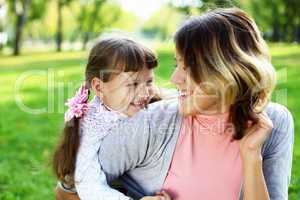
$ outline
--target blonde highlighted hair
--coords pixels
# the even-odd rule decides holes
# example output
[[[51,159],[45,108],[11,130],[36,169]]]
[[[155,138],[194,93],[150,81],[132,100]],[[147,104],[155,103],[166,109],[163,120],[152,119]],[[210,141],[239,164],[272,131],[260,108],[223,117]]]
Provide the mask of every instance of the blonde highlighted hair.
[[[243,11],[237,8],[214,9],[205,13],[200,16],[194,17],[186,21],[178,30],[175,35],[176,49],[183,59],[185,65],[191,76],[196,83],[208,83],[219,89],[222,99],[225,104],[230,106],[230,116],[235,128],[235,139],[241,139],[244,135],[244,131],[249,120],[255,123],[257,122],[257,113],[261,111],[267,103],[274,88],[276,80],[275,71],[271,63],[267,46],[260,33],[253,19]]]

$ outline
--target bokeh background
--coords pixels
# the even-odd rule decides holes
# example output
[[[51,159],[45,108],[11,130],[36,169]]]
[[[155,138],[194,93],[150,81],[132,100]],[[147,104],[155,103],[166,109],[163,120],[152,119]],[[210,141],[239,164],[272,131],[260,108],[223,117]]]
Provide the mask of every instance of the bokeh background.
[[[294,116],[295,122],[295,142],[291,185],[289,191],[291,200],[300,200],[300,140],[299,136],[300,124],[300,100],[300,0],[242,0],[238,1],[208,0],[112,0],[0,0],[0,199],[7,200],[54,199],[53,191],[56,181],[52,173],[50,163],[53,150],[63,125],[64,101],[70,97],[83,80],[83,74],[89,50],[95,39],[101,35],[113,32],[119,34],[127,34],[144,43],[157,52],[159,59],[159,67],[155,70],[157,83],[161,86],[170,87],[169,80],[174,64],[174,46],[172,38],[177,26],[185,19],[192,15],[198,15],[210,8],[236,6],[245,10],[254,17],[264,37],[268,43],[272,57],[272,61],[277,71],[278,83],[272,99],[276,102],[287,106]]]

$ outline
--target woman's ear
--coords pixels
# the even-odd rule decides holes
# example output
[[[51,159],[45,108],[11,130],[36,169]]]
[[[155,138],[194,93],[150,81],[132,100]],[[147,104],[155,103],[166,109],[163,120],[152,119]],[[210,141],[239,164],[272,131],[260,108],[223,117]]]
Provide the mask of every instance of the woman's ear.
[[[91,84],[92,90],[95,92],[96,96],[100,97],[100,99],[103,95],[103,82],[98,78],[96,77],[92,79]]]

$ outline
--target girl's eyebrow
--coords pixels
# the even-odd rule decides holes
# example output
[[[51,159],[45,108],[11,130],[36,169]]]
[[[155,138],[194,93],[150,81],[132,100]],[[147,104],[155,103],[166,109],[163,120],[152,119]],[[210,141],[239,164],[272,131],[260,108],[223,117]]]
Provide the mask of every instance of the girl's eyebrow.
[[[136,79],[129,79],[131,78],[127,79],[124,81],[126,84],[130,83],[134,83],[139,81]]]
[[[146,80],[136,79],[135,81],[140,83],[141,82],[147,81],[145,82],[153,81],[154,80],[154,76],[152,76],[150,77]]]
[[[154,79],[154,77],[150,77],[147,81],[147,82],[155,80]]]

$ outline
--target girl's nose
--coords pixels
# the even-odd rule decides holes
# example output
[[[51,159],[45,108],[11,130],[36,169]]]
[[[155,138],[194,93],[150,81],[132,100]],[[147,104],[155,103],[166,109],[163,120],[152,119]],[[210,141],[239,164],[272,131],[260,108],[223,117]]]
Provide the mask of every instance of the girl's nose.
[[[144,99],[146,99],[150,97],[150,88],[144,85],[141,87],[140,86],[139,92],[139,96],[138,94],[139,98]]]

